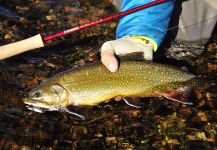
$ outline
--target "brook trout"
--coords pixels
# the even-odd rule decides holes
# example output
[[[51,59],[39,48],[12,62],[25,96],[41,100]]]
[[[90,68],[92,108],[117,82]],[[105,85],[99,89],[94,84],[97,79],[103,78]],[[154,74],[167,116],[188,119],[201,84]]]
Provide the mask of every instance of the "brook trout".
[[[67,106],[71,105],[78,106],[87,106],[96,105],[103,102],[108,100],[117,96],[130,97],[158,97],[163,96],[173,98],[173,91],[180,92],[185,92],[186,87],[190,87],[195,86],[194,75],[183,71],[177,68],[166,65],[143,61],[124,61],[120,63],[118,71],[114,73],[109,72],[102,64],[96,64],[84,67],[77,69],[65,71],[54,76],[43,83],[29,92],[29,96],[23,100],[25,104],[27,104],[28,108],[35,111],[40,112],[58,110],[64,110]]]

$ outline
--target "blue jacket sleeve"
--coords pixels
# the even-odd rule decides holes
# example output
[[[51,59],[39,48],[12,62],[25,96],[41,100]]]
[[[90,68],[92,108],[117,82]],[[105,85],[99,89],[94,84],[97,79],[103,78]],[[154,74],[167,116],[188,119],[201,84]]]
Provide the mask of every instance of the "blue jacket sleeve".
[[[128,15],[121,18],[118,25],[116,33],[116,37],[117,39],[122,37],[126,35],[133,36],[145,36],[151,39],[159,46],[164,38],[167,30],[173,8],[175,1],[176,0],[166,0],[166,2],[150,7],[134,13]],[[141,5],[155,1],[156,0],[123,0],[122,3],[121,11],[125,11]]]

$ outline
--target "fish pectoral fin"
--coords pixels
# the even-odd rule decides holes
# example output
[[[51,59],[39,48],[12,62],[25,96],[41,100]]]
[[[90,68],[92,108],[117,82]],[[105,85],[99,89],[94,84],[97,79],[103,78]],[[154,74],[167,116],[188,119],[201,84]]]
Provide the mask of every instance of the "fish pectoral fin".
[[[88,117],[89,112],[92,110],[92,106],[76,106],[70,105],[68,106],[63,108],[62,111],[63,112],[65,112],[75,116],[81,119],[82,120],[86,120]]]
[[[192,93],[192,89],[188,87],[182,87],[174,91],[167,92],[162,94],[161,96],[173,101],[181,103],[187,105],[192,105],[194,104],[190,101],[189,100],[190,94]]]
[[[85,117],[77,113],[73,112],[66,108],[65,108],[64,112],[66,112],[70,114],[80,118],[80,119],[85,120]]]

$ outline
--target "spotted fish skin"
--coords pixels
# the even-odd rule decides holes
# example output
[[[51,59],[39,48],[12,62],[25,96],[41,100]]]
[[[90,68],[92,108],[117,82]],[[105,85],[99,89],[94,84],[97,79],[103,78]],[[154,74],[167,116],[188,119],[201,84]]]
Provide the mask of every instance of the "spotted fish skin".
[[[58,74],[47,81],[32,91],[31,92],[33,93],[39,90],[42,92],[50,91],[48,87],[53,84],[57,84],[66,90],[67,95],[65,100],[58,104],[63,106],[72,105],[80,106],[91,105],[96,105],[117,96],[126,96],[145,97],[162,96],[163,93],[171,91],[177,89],[182,86],[195,86],[195,82],[192,82],[195,77],[194,75],[173,67],[156,63],[143,61],[124,61],[120,63],[118,71],[114,73],[109,72],[106,67],[101,64],[96,64],[84,67],[74,70],[69,70]],[[31,100],[27,102],[31,105]],[[54,103],[48,105],[54,105]]]
[[[183,85],[187,85],[190,80],[195,77],[194,75],[187,73],[175,68],[159,64],[146,62],[140,62],[126,61],[121,63],[120,67],[116,73],[110,73],[103,65],[99,65],[88,67],[83,70],[78,71],[72,75],[70,80],[72,81],[71,96],[74,104],[81,105],[91,105],[100,103],[116,96],[137,96],[141,97],[156,96],[160,96],[161,93],[176,89]]]

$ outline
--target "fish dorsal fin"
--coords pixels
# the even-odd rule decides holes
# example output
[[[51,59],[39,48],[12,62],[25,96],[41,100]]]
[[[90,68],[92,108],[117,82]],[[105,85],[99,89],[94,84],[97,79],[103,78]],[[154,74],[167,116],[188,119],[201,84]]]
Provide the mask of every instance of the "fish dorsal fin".
[[[119,59],[122,60],[130,60],[141,61],[145,60],[144,57],[144,52],[135,52],[131,53],[118,55]]]

